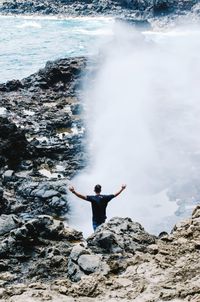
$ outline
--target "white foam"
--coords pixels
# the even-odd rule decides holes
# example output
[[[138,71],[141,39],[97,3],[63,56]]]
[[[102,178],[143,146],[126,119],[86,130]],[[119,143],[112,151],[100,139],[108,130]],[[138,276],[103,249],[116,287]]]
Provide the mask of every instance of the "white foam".
[[[59,178],[63,178],[63,176],[58,173],[52,173],[48,170],[43,168],[44,169],[40,169],[39,172],[40,174],[46,177],[51,179],[52,178],[58,178],[58,176],[61,176]]]
[[[98,29],[89,29],[91,30],[83,29],[74,29],[73,32],[76,33],[77,33],[90,36],[111,36],[113,34],[112,29],[107,27],[108,28]]]
[[[5,116],[7,113],[7,109],[4,107],[0,107],[0,116]]]
[[[84,21],[82,22],[89,21],[96,21],[103,22],[101,21],[109,22],[113,22],[114,18],[113,17],[103,16],[94,16],[96,17],[90,16],[83,16],[77,17],[73,16],[57,15],[52,16],[48,15],[30,15],[26,14],[20,15],[21,14],[15,15],[1,15],[0,13],[0,17],[6,19],[12,18],[13,19],[37,20],[71,20]]]
[[[23,110],[24,114],[30,116],[36,115],[35,114],[35,112],[30,110]]]
[[[42,28],[42,25],[39,23],[35,21],[27,21],[23,23],[16,26],[18,28]]]

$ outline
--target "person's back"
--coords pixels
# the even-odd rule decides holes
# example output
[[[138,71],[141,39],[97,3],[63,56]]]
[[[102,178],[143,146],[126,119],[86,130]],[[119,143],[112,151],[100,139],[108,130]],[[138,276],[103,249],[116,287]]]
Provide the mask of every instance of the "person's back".
[[[91,202],[92,210],[92,215],[93,227],[95,230],[95,226],[102,225],[100,224],[104,223],[107,217],[106,216],[106,208],[108,204],[109,201],[115,197],[114,195],[105,195],[98,194],[91,196],[87,196],[87,201]]]
[[[71,187],[68,189],[78,197],[80,198],[88,201],[91,202],[92,210],[92,216],[93,228],[94,230],[100,225],[105,222],[106,218],[106,208],[108,204],[109,201],[115,197],[117,197],[126,187],[126,185],[122,185],[122,187],[119,192],[115,193],[117,194],[107,195],[102,195],[101,192],[101,187],[100,185],[96,185],[94,188],[95,195],[89,195],[85,196],[79,193],[77,193],[73,187]]]

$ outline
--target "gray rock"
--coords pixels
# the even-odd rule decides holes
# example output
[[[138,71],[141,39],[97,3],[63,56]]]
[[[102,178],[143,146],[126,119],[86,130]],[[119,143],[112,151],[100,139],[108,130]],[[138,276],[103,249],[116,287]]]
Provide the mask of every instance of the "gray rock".
[[[98,270],[101,264],[101,258],[99,256],[95,255],[81,255],[78,260],[78,264],[81,269],[87,274],[93,273]]]
[[[49,190],[43,193],[45,194],[41,195],[42,198],[50,198],[58,195],[59,193],[56,191],[52,189],[53,190]]]
[[[103,252],[108,253],[112,253],[110,252],[116,253],[125,251],[135,253],[136,250],[141,251],[145,251],[146,247],[150,244],[155,243],[155,236],[148,234],[140,224],[136,222],[134,222],[129,218],[121,218],[115,217],[108,222],[102,225],[98,228],[94,234],[93,234],[87,239],[88,245],[91,249],[97,253]]]
[[[3,235],[10,232],[11,230],[15,229],[19,226],[21,222],[17,216],[15,215],[1,215],[0,218],[0,235]]]
[[[77,262],[79,257],[82,255],[86,255],[90,253],[89,252],[85,247],[80,244],[76,245],[72,248],[72,250],[70,256],[71,259],[75,262]]]
[[[67,271],[68,276],[72,281],[76,282],[80,281],[83,276],[85,276],[85,273],[84,272],[80,270],[79,266],[75,262],[70,259],[68,262]]]
[[[46,214],[54,216],[59,216],[65,214],[69,209],[68,200],[65,187],[66,187],[66,180],[58,180],[54,181],[51,180],[47,181],[43,181],[39,182],[27,181],[18,186],[17,191],[18,196],[20,197],[20,201],[24,202],[26,204],[26,200],[29,199],[28,208],[28,212],[34,216],[42,214]]]
[[[5,171],[3,175],[3,179],[4,183],[12,180],[14,173],[14,171],[12,170],[8,170],[6,171]]]

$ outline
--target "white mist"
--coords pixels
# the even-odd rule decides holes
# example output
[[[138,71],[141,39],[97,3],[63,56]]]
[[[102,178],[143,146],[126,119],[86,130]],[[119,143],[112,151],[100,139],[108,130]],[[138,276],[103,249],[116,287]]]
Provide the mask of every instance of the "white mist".
[[[114,216],[124,217],[128,216],[141,223],[148,231],[156,233],[162,230],[169,230],[177,219],[174,215],[177,206],[175,201],[182,199],[187,201],[197,198],[200,172],[200,28],[194,28],[186,32],[184,28],[175,29],[170,32],[152,32],[140,33],[127,26],[117,24],[113,31],[113,40],[103,48],[98,73],[86,83],[87,96],[84,101],[86,106],[90,162],[88,167],[77,176],[72,182],[76,190],[86,195],[93,194],[93,186],[99,182],[103,188],[103,193],[108,194],[114,193],[119,190],[122,183],[127,183],[127,189],[118,197],[110,202],[107,212],[108,219]],[[71,202],[72,208],[72,224],[83,230],[86,235],[92,232],[90,203],[72,196]]]

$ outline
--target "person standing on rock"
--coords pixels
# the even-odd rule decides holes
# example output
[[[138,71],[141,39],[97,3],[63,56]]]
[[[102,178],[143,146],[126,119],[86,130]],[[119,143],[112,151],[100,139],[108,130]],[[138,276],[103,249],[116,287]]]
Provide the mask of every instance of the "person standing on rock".
[[[119,195],[126,187],[126,185],[122,185],[120,190],[117,193],[109,195],[102,195],[101,192],[101,185],[97,184],[94,188],[95,195],[83,195],[75,191],[74,187],[73,186],[69,187],[69,190],[78,197],[84,200],[91,202],[92,210],[92,217],[93,227],[94,231],[95,231],[97,227],[104,223],[107,217],[106,216],[106,208],[108,204],[108,202]]]

